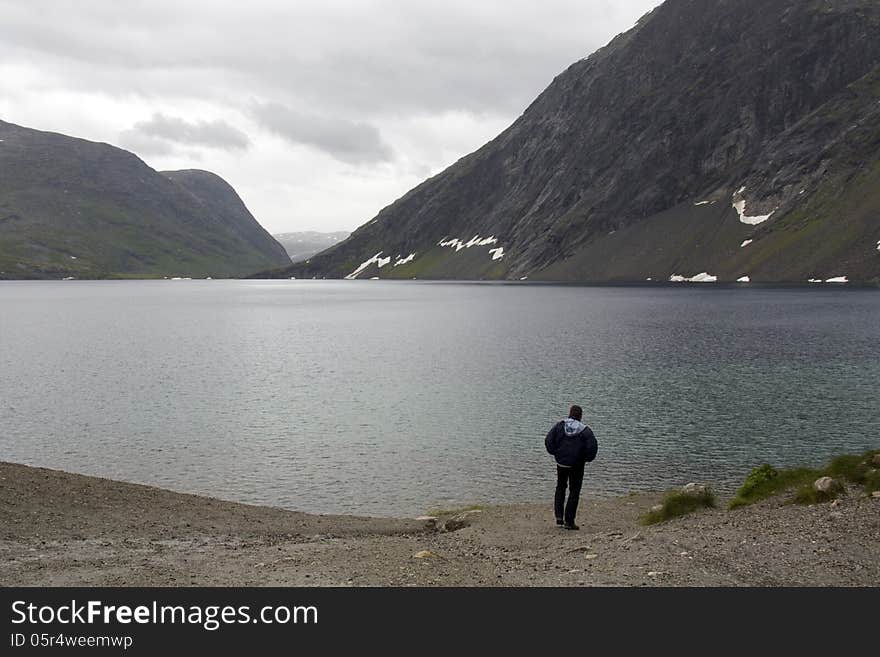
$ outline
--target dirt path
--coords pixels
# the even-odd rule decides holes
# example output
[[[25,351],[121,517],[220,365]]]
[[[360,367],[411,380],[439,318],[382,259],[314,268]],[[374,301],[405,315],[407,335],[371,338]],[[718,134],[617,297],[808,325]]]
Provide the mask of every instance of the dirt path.
[[[490,506],[468,516],[469,526],[452,532],[438,532],[430,521],[315,515],[221,501],[149,487],[0,462],[0,585],[343,585],[506,585],[880,585],[880,500],[851,495],[839,505],[789,506],[773,501],[735,511],[711,510],[652,527],[639,526],[638,517],[657,501],[657,495],[646,494],[617,498],[594,498],[586,491],[578,517],[581,532],[557,530],[548,505]]]

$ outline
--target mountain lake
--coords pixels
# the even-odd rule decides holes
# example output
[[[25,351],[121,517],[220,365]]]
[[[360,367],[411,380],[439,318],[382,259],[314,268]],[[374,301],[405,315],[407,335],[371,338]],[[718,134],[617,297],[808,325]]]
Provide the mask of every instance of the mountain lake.
[[[880,290],[827,285],[802,288],[703,285],[603,286],[365,281],[153,281],[0,282],[0,459],[236,500],[319,513],[402,516],[466,504],[551,501],[556,471],[542,441],[550,426],[578,402],[599,441],[598,459],[587,467],[584,496],[658,490],[700,480],[731,493],[753,466],[768,462],[777,466],[818,465],[832,455],[880,447]]]

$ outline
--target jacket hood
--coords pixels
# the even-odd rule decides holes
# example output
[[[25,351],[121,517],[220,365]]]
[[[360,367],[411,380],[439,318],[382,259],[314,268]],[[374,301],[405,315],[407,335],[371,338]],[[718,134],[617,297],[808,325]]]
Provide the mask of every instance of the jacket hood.
[[[577,434],[583,431],[587,427],[583,423],[577,420],[571,418],[567,418],[563,421],[564,423],[564,431],[566,436],[572,436]]]

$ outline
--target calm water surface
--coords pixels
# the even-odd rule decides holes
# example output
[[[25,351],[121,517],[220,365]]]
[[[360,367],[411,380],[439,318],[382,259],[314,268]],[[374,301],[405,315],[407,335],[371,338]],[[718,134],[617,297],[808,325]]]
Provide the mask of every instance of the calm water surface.
[[[836,289],[608,288],[361,281],[111,281],[105,282],[0,282],[0,458],[237,500],[318,512],[401,515],[462,503],[550,500],[554,480],[552,462],[542,447],[544,434],[572,403],[581,403],[600,443],[599,459],[588,468],[587,492],[618,493],[707,480],[728,491],[756,464],[816,464],[834,453],[880,447],[880,291]]]

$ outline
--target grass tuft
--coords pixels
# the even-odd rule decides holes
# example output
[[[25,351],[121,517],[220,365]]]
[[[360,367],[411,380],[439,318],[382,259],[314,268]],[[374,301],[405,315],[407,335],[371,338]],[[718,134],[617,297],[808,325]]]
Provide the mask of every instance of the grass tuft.
[[[660,509],[651,511],[642,517],[641,521],[645,526],[665,521],[675,517],[683,516],[703,508],[714,508],[716,504],[715,497],[711,490],[707,489],[700,493],[688,493],[676,490],[667,493],[660,505]]]
[[[825,493],[815,490],[813,483],[824,475],[863,488],[868,494],[880,488],[880,470],[872,463],[875,455],[880,454],[880,450],[873,450],[860,455],[843,455],[836,457],[823,469],[802,468],[778,470],[766,464],[752,470],[728,506],[729,510],[745,506],[788,491],[795,491],[791,501],[800,504],[813,504],[829,501],[840,495],[841,489]]]
[[[752,504],[791,489],[809,485],[822,476],[821,471],[808,468],[800,468],[785,470],[777,470],[768,464],[764,464],[751,472],[728,506],[729,510]]]
[[[801,485],[796,491],[792,500],[795,504],[802,504],[807,505],[828,502],[838,497],[843,492],[843,488],[833,488],[827,492],[818,491],[812,484]]]

